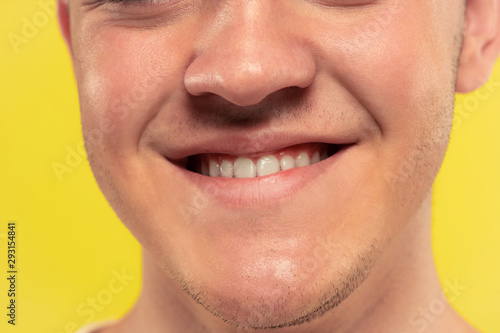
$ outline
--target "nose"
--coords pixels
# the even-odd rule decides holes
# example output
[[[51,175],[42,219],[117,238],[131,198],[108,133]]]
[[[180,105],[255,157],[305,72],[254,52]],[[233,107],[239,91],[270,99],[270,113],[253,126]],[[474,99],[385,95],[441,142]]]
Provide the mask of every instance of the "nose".
[[[214,29],[204,37],[195,56],[185,72],[184,83],[187,90],[191,95],[198,96],[208,94],[215,94],[232,103],[241,106],[255,105],[272,93],[288,87],[306,88],[314,81],[316,70],[316,65],[313,57],[306,47],[307,43],[300,39],[299,35],[290,23],[291,19],[283,20],[272,16],[277,11],[272,8],[274,1],[245,1],[244,5],[237,6],[231,18],[221,27]]]

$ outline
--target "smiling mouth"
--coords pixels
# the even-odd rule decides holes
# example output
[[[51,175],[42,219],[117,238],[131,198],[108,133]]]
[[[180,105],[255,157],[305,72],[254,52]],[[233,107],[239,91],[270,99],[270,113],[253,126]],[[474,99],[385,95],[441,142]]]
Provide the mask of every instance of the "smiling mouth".
[[[209,153],[198,154],[189,156],[179,164],[189,171],[209,177],[242,178],[251,178],[262,177],[283,172],[288,170],[307,166],[318,163],[332,156],[347,145],[343,145],[320,143],[304,143],[276,150],[276,151],[259,154],[245,155],[240,156],[227,154]]]

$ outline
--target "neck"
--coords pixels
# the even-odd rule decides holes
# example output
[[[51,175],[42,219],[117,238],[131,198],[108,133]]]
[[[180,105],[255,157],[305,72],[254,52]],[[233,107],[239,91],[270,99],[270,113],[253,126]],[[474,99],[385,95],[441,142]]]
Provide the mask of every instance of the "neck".
[[[340,333],[363,332],[382,332],[386,333],[415,332],[435,333],[440,332],[477,332],[455,312],[446,299],[435,268],[431,244],[431,196],[429,195],[414,218],[401,233],[399,237],[393,240],[368,278],[340,305],[319,318],[299,326],[276,329],[273,331],[286,333],[305,332],[331,332]],[[148,253],[143,252],[143,283],[140,297],[131,312],[118,324],[108,331],[125,333],[146,331],[151,333],[170,332],[245,332],[248,331],[226,324],[205,310],[180,289],[154,261]],[[451,288],[447,296],[454,297],[453,292],[457,292],[457,288]],[[255,333],[259,330],[247,330]]]

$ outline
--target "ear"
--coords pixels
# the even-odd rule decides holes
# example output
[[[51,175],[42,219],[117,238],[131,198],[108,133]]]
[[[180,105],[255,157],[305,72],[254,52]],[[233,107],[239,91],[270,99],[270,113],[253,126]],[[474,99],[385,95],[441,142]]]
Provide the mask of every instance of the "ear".
[[[463,43],[457,77],[456,91],[459,93],[467,93],[475,90],[481,87],[488,79],[500,52],[500,0],[466,0],[466,18]]]
[[[62,36],[70,53],[72,53],[71,38],[70,29],[70,25],[69,0],[57,0],[57,13],[59,28]]]

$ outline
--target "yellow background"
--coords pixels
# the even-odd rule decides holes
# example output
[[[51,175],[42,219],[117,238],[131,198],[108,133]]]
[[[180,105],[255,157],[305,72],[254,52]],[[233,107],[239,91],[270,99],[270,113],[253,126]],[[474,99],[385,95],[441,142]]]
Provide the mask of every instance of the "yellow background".
[[[76,325],[81,325],[95,313],[95,320],[121,315],[129,308],[139,293],[140,279],[140,248],[136,241],[120,223],[97,188],[86,161],[73,155],[71,170],[59,180],[53,169],[54,162],[67,165],[68,150],[77,152],[83,140],[80,131],[77,95],[68,55],[58,34],[55,16],[43,22],[43,10],[36,0],[1,1],[0,8],[0,294],[0,332],[53,333],[74,332]],[[486,333],[500,332],[500,109],[500,61],[488,86],[475,93],[457,97],[454,129],[450,147],[435,186],[433,221],[433,242],[438,269],[443,285],[456,280],[467,288],[451,303],[472,323]],[[17,221],[17,267],[18,271],[17,326],[7,325],[6,235],[8,221]],[[8,40],[12,33],[22,35],[23,18],[31,22],[37,20],[39,27],[16,50]],[[115,279],[115,274],[124,272],[133,277],[121,284]],[[97,299],[97,306],[93,311],[89,301]]]

